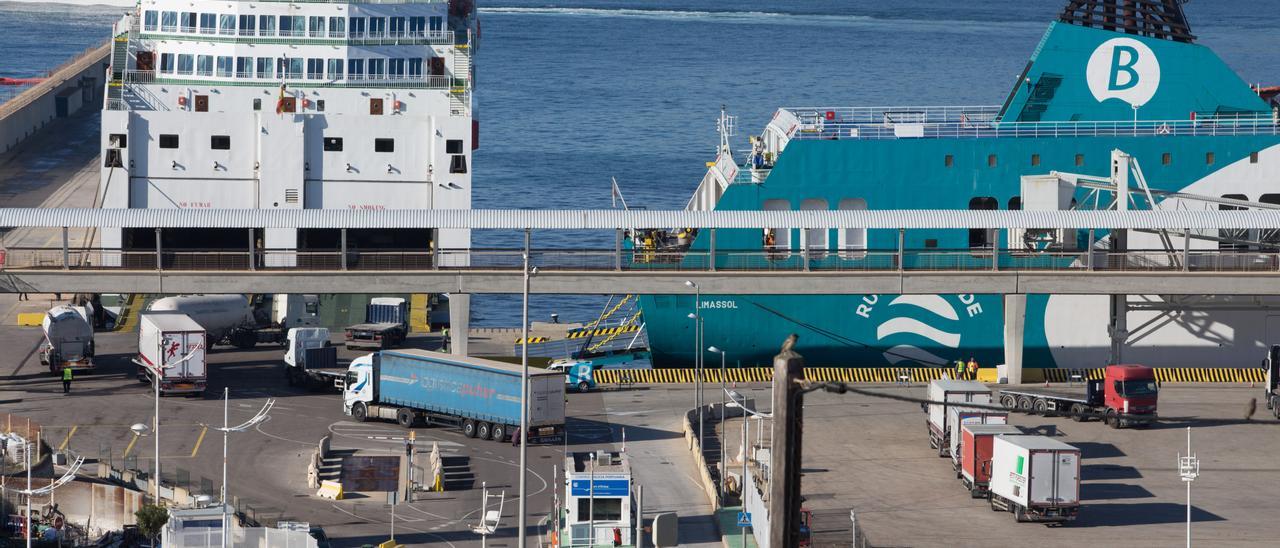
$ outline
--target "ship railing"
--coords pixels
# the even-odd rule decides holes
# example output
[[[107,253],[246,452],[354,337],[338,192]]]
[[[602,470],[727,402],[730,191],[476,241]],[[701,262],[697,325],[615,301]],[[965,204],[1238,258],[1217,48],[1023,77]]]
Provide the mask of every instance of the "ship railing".
[[[446,3],[451,0],[260,0],[269,3],[275,2],[282,3],[336,3],[357,5],[362,4],[415,4]]]
[[[902,253],[895,250],[717,250],[714,255],[706,251],[650,251],[635,249],[534,249],[529,260],[542,271],[611,271],[658,272],[666,271],[783,272],[981,272],[1002,271],[1025,272],[1280,272],[1280,251],[1195,250],[1132,250],[1125,252],[1096,251],[1091,259],[1088,253],[1076,251],[1027,252],[1014,250],[968,249],[909,249]],[[201,271],[293,270],[302,271],[418,271],[441,270],[518,271],[524,266],[522,249],[469,249],[365,251],[266,249],[253,251],[216,249],[123,251],[119,250],[13,247],[5,249],[0,270],[156,270]]]
[[[448,89],[459,88],[468,89],[470,85],[468,78],[448,75],[383,75],[375,77],[363,76],[350,76],[340,79],[327,79],[318,73],[289,73],[283,80],[290,85],[303,88],[310,87],[374,87],[416,89]],[[244,77],[217,77],[201,74],[168,74],[151,71],[134,71],[124,71],[124,83],[129,84],[142,84],[207,85],[220,83],[242,85],[267,85],[278,87],[281,82],[281,78],[260,78],[255,74],[246,72]]]
[[[820,119],[807,123],[803,119],[792,136],[793,139],[812,140],[933,138],[1051,138],[1084,137],[1239,136],[1280,134],[1280,124],[1270,115],[1245,118],[1239,117],[1186,120],[1040,122],[980,122],[970,121],[939,123],[902,122],[893,124],[849,122],[838,119],[832,120]]]
[[[962,106],[905,106],[883,107],[786,107],[782,109],[790,112],[803,122],[815,119],[836,122],[867,124],[924,123],[940,123],[965,121],[980,122],[988,122],[996,120],[1002,107],[997,105],[966,105]]]
[[[243,33],[225,32],[210,36],[206,34],[197,34],[194,29],[189,30],[184,27],[182,32],[148,30],[138,35],[145,39],[167,39],[180,40],[187,38],[206,41],[263,44],[282,43],[301,45],[355,45],[359,46],[396,45],[461,45],[467,43],[458,39],[455,32],[451,30],[437,30],[409,31],[393,34],[381,33],[377,36],[366,32],[337,33],[313,32],[303,30],[281,29],[274,35],[263,33],[255,36],[254,31]]]

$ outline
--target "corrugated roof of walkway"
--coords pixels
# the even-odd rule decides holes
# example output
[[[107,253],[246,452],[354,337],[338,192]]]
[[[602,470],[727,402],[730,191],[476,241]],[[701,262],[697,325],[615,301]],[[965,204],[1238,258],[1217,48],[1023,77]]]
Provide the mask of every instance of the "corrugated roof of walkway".
[[[876,210],[842,211],[724,211],[590,210],[445,210],[382,210],[148,209],[0,208],[0,227],[235,228],[441,228],[557,230],[684,227],[693,228],[761,228],[972,229],[991,228],[1014,229],[1257,229],[1280,228],[1280,210],[1214,211],[1078,211]]]

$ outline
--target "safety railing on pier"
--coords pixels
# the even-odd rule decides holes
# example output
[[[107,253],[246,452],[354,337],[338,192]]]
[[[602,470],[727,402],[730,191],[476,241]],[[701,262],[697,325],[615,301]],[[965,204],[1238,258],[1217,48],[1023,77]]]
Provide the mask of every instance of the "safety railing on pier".
[[[912,249],[902,251],[844,251],[718,250],[714,252],[658,252],[633,250],[547,249],[531,251],[530,262],[543,271],[619,271],[642,272],[685,271],[759,272],[952,272],[1008,271],[1027,272],[1280,272],[1280,252],[1130,250],[1126,252],[1025,252],[1019,251]],[[16,248],[3,249],[0,271],[73,271],[157,270],[196,271],[429,271],[434,270],[519,271],[523,265],[522,249],[364,251],[263,249],[252,252],[241,250],[124,251],[104,249]]]

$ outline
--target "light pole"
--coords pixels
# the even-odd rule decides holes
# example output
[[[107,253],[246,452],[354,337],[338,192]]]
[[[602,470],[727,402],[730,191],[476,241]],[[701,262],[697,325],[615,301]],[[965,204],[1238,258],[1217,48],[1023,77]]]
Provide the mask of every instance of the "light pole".
[[[528,387],[529,379],[528,358],[530,278],[537,273],[536,267],[531,268],[530,246],[531,234],[530,230],[526,228],[524,240],[523,269],[522,318],[521,364],[520,426],[517,432],[521,439],[517,440],[519,444],[518,521],[517,544],[518,548],[526,548],[526,495],[528,420]]]
[[[71,463],[67,472],[62,476],[44,487],[37,489],[33,489],[31,483],[32,479],[31,474],[31,452],[34,451],[35,444],[29,444],[24,450],[27,472],[27,489],[16,491],[26,496],[26,514],[25,527],[26,547],[31,548],[32,524],[32,517],[31,500],[33,496],[38,495],[52,494],[55,489],[73,480],[84,462],[84,456],[77,456],[76,460]]]
[[[268,414],[275,403],[275,398],[268,399],[262,409],[253,417],[244,423],[231,428],[228,423],[229,409],[229,388],[224,387],[224,423],[222,428],[213,427],[213,429],[222,432],[224,436],[224,441],[222,465],[222,481],[220,495],[223,513],[222,524],[222,548],[228,547],[229,523],[227,496],[227,472],[229,432],[242,432],[259,424],[269,418]]]
[[[695,406],[698,410],[698,430],[700,451],[705,458],[704,446],[703,403],[703,382],[702,378],[703,368],[703,352],[702,348],[703,324],[700,312],[701,307],[700,286],[691,280],[686,280],[684,285],[695,290],[695,304],[694,311],[689,317],[694,320],[695,338]]]
[[[721,355],[721,366],[720,371],[722,400],[720,410],[719,421],[721,425],[720,444],[720,461],[719,469],[721,472],[721,477],[719,483],[719,490],[721,501],[724,499],[724,476],[727,471],[725,460],[726,455],[725,450],[725,437],[727,430],[725,420],[725,415],[727,408],[727,389],[725,380],[726,374],[726,353],[717,347],[712,346],[707,348],[707,351]],[[744,411],[743,417],[746,421],[746,415]]]
[[[1186,496],[1187,501],[1186,518],[1186,544],[1188,548],[1191,548],[1191,484],[1199,476],[1199,460],[1197,456],[1191,452],[1191,427],[1187,427],[1187,447],[1188,451],[1187,456],[1178,455],[1178,467],[1180,476],[1186,485],[1187,489]]]

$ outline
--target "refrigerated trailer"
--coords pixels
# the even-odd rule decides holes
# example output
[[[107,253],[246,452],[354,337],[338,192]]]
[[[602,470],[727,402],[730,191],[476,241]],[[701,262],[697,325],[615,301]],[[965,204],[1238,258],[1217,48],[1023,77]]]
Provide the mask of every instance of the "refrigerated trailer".
[[[1002,425],[1008,423],[1008,414],[1004,412],[968,409],[960,407],[950,407],[948,411],[948,454],[951,458],[954,466],[959,469],[959,458],[958,447],[962,441],[961,432],[962,427],[969,424],[998,424]]]
[[[457,425],[467,437],[502,441],[507,439],[520,422],[521,366],[495,361],[420,350],[402,350],[384,350],[355,359],[350,364],[344,390],[344,412],[357,421],[372,419],[393,420],[407,428],[422,424],[442,423]],[[528,430],[525,438],[531,441],[560,440],[564,433],[565,413],[565,385],[563,374],[531,367],[529,371]]]
[[[1158,385],[1152,368],[1139,365],[1109,365],[1104,370],[1104,378],[1088,380],[1082,390],[1069,390],[1027,387],[1000,389],[999,402],[1006,408],[1044,415],[1059,413],[1070,413],[1072,419],[1078,422],[1087,420],[1090,413],[1102,418],[1103,422],[1114,428],[1122,428],[1128,426],[1147,426],[1157,417]]]
[[[207,367],[205,354],[207,347],[206,330],[186,314],[170,312],[147,312],[140,316],[138,343],[138,356],[134,363],[138,366],[138,381],[157,383],[160,395],[179,393],[202,395],[207,385]]]
[[[1268,352],[1267,358],[1263,363],[1265,371],[1265,377],[1263,401],[1267,409],[1271,410],[1274,416],[1280,420],[1280,392],[1277,392],[1277,388],[1280,387],[1280,345],[1272,345]]]
[[[956,449],[958,456],[958,477],[974,498],[987,497],[991,475],[992,455],[994,437],[1000,435],[1019,435],[1023,433],[1019,427],[1007,424],[983,424],[972,423],[961,426],[961,440]]]
[[[993,439],[990,486],[990,505],[993,510],[1012,512],[1018,522],[1032,521],[1061,523],[1076,519],[1080,506],[1079,489],[1080,483],[1081,453],[1078,448],[1045,436],[1033,435],[999,435]]]
[[[940,379],[930,382],[927,399],[934,402],[991,404],[991,392],[987,386],[975,381]],[[948,410],[956,407],[930,402],[927,406],[927,425],[930,447],[936,449],[939,457],[947,456],[950,446],[948,420]]]

